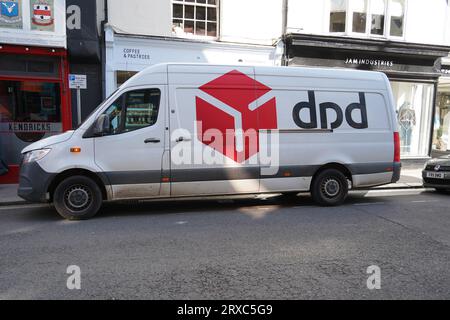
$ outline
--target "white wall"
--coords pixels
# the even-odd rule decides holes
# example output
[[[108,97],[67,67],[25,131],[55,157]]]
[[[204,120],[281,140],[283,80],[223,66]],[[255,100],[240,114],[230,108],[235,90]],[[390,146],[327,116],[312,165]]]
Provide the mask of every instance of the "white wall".
[[[282,22],[282,0],[220,0],[219,5],[219,40],[226,42],[246,43],[251,44],[271,45],[281,36]],[[172,32],[172,0],[108,0],[108,23],[116,32],[121,33],[138,35],[161,36],[173,37]]]
[[[328,19],[326,0],[288,0],[288,7],[287,32],[311,34],[323,34],[325,31],[325,20]]]
[[[171,24],[172,8],[170,0],[108,0],[108,23],[116,32],[120,33],[140,35],[171,36]]]
[[[450,4],[445,0],[406,0],[407,2],[405,29],[403,41],[417,43],[444,45],[450,45]],[[288,32],[323,35],[333,35],[328,32],[329,6],[329,0],[288,0]],[[392,40],[399,41],[397,38]]]
[[[221,11],[220,40],[234,42],[260,44],[272,45],[281,35],[282,31],[282,0],[221,0]]]
[[[408,0],[405,40],[408,42],[412,42],[432,44],[450,44],[447,34],[448,34],[448,24],[449,6],[445,0]]]

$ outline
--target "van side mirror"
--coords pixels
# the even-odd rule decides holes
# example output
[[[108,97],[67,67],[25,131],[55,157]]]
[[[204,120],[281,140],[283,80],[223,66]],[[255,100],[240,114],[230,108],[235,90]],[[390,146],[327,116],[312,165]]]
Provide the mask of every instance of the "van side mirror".
[[[99,136],[104,135],[110,133],[110,120],[108,115],[106,114],[102,114],[97,118],[93,129],[93,133],[95,136]]]

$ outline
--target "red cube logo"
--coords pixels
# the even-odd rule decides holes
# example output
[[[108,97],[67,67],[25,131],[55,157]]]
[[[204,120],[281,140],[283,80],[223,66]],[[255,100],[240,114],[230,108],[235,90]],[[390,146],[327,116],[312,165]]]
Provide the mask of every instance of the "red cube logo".
[[[237,70],[233,70],[199,87],[209,97],[208,101],[196,96],[196,117],[199,124],[197,131],[198,139],[202,142],[236,162],[241,163],[259,152],[259,129],[277,129],[276,99],[273,97],[259,105],[257,100],[272,90],[272,89]],[[222,135],[222,140],[210,139],[208,134],[211,130],[219,131]]]

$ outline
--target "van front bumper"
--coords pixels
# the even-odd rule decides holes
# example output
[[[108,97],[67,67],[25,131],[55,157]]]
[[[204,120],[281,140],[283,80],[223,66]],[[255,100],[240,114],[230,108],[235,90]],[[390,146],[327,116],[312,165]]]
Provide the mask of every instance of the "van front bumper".
[[[42,169],[42,167],[36,162],[30,162],[32,163],[22,164],[20,168],[19,185],[17,193],[19,197],[31,202],[46,202],[49,200],[47,194],[48,188],[55,174],[49,173]]]

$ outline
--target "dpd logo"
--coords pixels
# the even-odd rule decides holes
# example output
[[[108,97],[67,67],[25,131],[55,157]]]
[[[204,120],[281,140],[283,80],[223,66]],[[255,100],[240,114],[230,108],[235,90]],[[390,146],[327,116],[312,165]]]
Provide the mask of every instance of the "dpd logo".
[[[239,71],[233,70],[199,87],[201,91],[196,100],[197,136],[203,144],[208,145],[227,157],[239,163],[243,162],[259,152],[259,129],[277,129],[276,99],[269,94],[270,88]],[[222,137],[221,141],[209,138],[211,131],[219,131]]]

